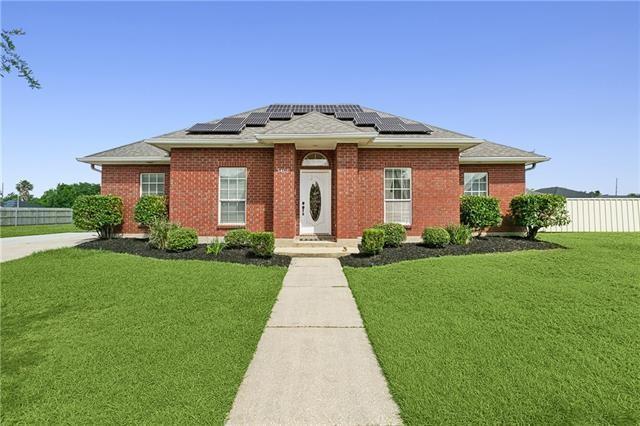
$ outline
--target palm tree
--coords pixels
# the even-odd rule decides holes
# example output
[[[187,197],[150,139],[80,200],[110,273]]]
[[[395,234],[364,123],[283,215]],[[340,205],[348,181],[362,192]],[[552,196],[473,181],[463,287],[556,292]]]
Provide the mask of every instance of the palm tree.
[[[29,191],[33,190],[33,186],[29,181],[25,180],[22,180],[16,184],[16,190],[18,191],[19,195],[19,200],[23,202],[24,202],[28,201],[31,197]]]

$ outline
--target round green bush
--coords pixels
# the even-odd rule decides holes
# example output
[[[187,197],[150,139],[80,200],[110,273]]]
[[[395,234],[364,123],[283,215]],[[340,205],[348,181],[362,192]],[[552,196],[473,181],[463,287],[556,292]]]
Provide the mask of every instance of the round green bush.
[[[502,217],[500,211],[499,201],[496,197],[478,196],[471,196],[467,195],[460,198],[460,217],[461,223],[469,226],[473,229],[479,230],[493,226],[499,226],[502,222]]]
[[[472,238],[472,229],[465,225],[451,224],[446,227],[446,231],[449,233],[450,239],[451,244],[458,245],[465,245],[469,244]]]
[[[250,234],[251,250],[256,256],[263,257],[270,257],[273,255],[275,248],[275,238],[273,232],[255,232]]]
[[[382,252],[385,242],[385,235],[383,229],[374,228],[370,228],[364,230],[361,243],[362,251],[367,254],[374,255]]]
[[[251,233],[245,229],[235,229],[227,232],[224,238],[225,246],[229,248],[242,248],[251,246],[251,241],[250,237]]]
[[[511,201],[510,206],[511,214],[516,225],[527,227],[527,238],[532,240],[536,238],[537,234],[540,229],[545,227],[566,225],[571,222],[566,207],[566,198],[562,196],[553,194],[525,194],[514,197]]]
[[[191,249],[197,245],[198,239],[195,229],[179,227],[174,228],[169,230],[167,235],[166,248],[169,251],[182,251]]]
[[[437,227],[432,228],[425,228],[422,235],[423,242],[425,246],[435,248],[440,248],[446,246],[450,242],[450,238],[449,234],[446,229]]]
[[[167,212],[166,197],[157,195],[148,195],[140,198],[136,204],[134,210],[134,220],[141,225],[149,226],[153,221],[165,219],[167,218]]]
[[[384,223],[382,224],[378,224],[373,227],[376,229],[381,229],[384,233],[384,247],[397,247],[401,246],[406,239],[407,235],[406,230],[404,226],[398,223]]]
[[[123,204],[121,198],[113,195],[84,195],[76,198],[73,207],[73,222],[78,228],[89,231],[96,231],[101,239],[112,238],[115,232],[115,228],[123,222]]]

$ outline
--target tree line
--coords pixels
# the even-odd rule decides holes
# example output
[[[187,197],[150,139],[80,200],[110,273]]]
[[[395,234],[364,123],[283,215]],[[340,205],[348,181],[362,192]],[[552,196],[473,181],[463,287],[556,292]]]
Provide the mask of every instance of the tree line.
[[[21,204],[37,207],[46,207],[71,208],[76,198],[82,195],[96,195],[100,193],[100,185],[92,183],[84,182],[74,183],[70,184],[60,183],[54,188],[45,191],[41,197],[34,197],[31,193],[34,187],[28,180],[22,180],[16,184],[16,192],[11,192],[5,196],[4,194],[0,194],[0,199],[4,205],[4,201],[19,200]]]

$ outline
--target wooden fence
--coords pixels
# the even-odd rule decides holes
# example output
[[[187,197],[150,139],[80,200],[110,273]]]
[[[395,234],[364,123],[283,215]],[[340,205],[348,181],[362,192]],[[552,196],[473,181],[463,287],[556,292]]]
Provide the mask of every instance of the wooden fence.
[[[567,198],[567,207],[571,221],[569,225],[557,227],[551,227],[544,230],[548,232],[640,232],[640,198]]]
[[[0,210],[0,226],[30,225],[49,224],[67,224],[72,223],[72,209],[68,208],[26,208],[2,207]]]

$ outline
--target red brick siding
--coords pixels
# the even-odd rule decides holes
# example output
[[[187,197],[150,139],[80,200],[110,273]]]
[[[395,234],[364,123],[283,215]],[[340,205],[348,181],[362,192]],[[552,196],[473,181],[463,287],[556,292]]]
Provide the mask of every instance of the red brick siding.
[[[356,144],[338,144],[336,148],[336,191],[337,195],[336,226],[336,238],[356,238],[362,234],[360,227],[360,210],[358,204],[358,199],[360,191],[358,179],[359,173],[359,150]]]
[[[298,210],[296,192],[297,182],[296,184],[297,173],[296,152],[294,144],[275,144],[273,151],[273,156],[269,171],[272,175],[273,186],[271,190],[273,194],[273,230],[277,238],[292,238],[298,234],[296,219]]]
[[[165,173],[165,194],[170,195],[170,180],[169,165],[105,165],[102,167],[101,186],[101,193],[105,195],[110,194],[122,197],[124,207],[123,216],[123,224],[120,229],[120,232],[127,233],[142,233],[146,231],[145,229],[140,227],[134,220],[134,207],[140,197],[140,173]]]
[[[491,230],[496,231],[514,231],[519,229],[511,224],[509,216],[509,204],[512,197],[525,193],[525,168],[523,164],[496,164],[494,165],[460,165],[459,183],[460,187],[460,194],[464,193],[464,173],[477,172],[484,172],[488,173],[488,187],[489,195],[498,198],[500,201],[501,212],[504,217],[503,226]]]
[[[273,229],[273,150],[269,148],[253,149],[235,149],[219,148],[215,149],[197,148],[171,149],[171,177],[172,181],[171,192],[170,219],[182,225],[195,228],[200,236],[224,235],[229,228],[218,225],[218,168],[223,167],[247,167],[246,228],[253,231]]]
[[[360,220],[360,230],[384,221],[384,167],[410,167],[412,171],[412,224],[408,231],[409,235],[419,236],[426,226],[442,226],[459,222],[459,155],[457,149],[360,149],[358,158],[359,168],[359,195],[358,209]]]

